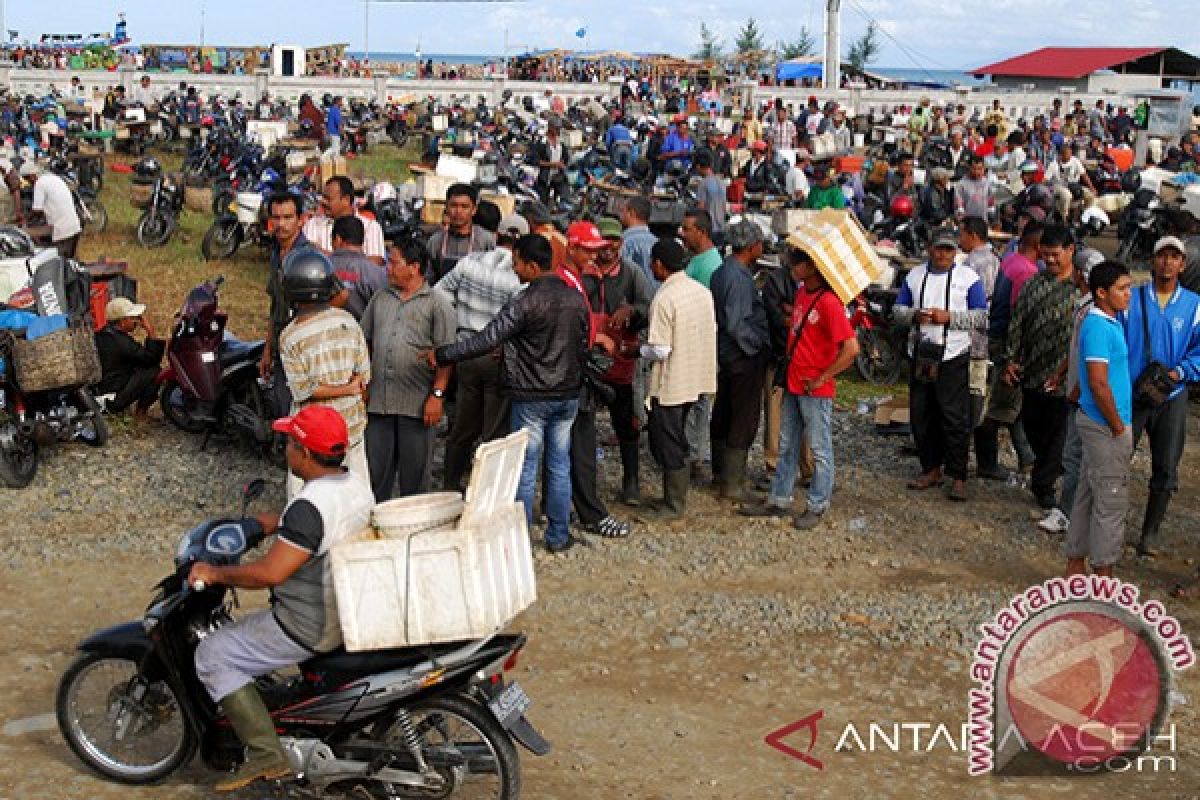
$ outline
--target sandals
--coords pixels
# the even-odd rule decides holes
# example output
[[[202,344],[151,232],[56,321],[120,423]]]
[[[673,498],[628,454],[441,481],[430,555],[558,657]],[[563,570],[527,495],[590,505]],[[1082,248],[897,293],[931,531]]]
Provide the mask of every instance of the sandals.
[[[603,519],[586,527],[588,531],[604,538],[625,538],[629,536],[632,531],[632,527],[629,523],[618,520],[611,516],[608,516]]]

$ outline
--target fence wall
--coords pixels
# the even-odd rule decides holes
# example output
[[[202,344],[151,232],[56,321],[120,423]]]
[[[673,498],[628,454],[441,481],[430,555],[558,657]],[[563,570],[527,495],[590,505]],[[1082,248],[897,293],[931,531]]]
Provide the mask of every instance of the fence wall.
[[[313,76],[279,77],[263,73],[243,76],[148,72],[155,91],[162,94],[184,80],[206,94],[218,93],[230,97],[239,92],[247,100],[257,99],[264,92],[294,101],[305,92],[318,97],[326,93],[384,103],[390,100],[404,101],[432,96],[442,100],[485,97],[495,105],[507,90],[518,98],[540,96],[548,87],[566,100],[613,98],[621,89],[618,83],[552,83],[510,80],[503,78],[479,80],[418,80],[387,76],[360,78]],[[1066,109],[1078,98],[1090,109],[1097,99],[1114,100],[1117,95],[1047,91],[1025,92],[981,89],[961,90],[834,90],[733,85],[728,95],[734,105],[779,100],[798,108],[814,95],[821,103],[832,99],[856,114],[903,105],[916,105],[925,96],[938,103],[963,103],[969,111],[988,108],[998,98],[1011,117],[1027,116],[1050,107],[1055,98],[1061,98]],[[19,94],[45,95],[52,86],[65,91],[72,76],[78,76],[87,91],[102,93],[119,83],[131,92],[143,74],[131,70],[105,71],[69,71],[26,69],[0,65],[0,86]]]

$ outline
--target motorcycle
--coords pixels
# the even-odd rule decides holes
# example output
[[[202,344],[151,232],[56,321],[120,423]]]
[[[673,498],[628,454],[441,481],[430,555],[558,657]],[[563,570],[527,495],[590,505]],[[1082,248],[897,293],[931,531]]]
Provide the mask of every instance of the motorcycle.
[[[887,385],[895,384],[902,377],[907,360],[907,341],[909,329],[896,325],[892,318],[892,309],[898,296],[898,289],[875,286],[870,286],[853,301],[850,321],[859,345],[859,352],[855,359],[855,367],[862,379],[872,384]]]
[[[1122,213],[1118,223],[1118,236],[1120,243],[1115,259],[1127,265],[1148,258],[1155,243],[1165,232],[1165,216],[1163,207],[1157,192],[1149,189],[1138,189],[1131,202]]]
[[[219,290],[224,278],[218,277],[200,284],[189,292],[177,317],[167,347],[167,366],[159,375],[160,405],[167,420],[185,432],[205,434],[204,445],[213,432],[230,432],[263,453],[275,464],[282,465],[285,441],[271,429],[271,421],[278,416],[266,388],[260,383],[258,367],[265,345],[263,341],[241,341],[226,332],[227,315],[219,309]]]
[[[36,475],[40,450],[57,442],[80,441],[94,447],[102,447],[108,441],[109,429],[97,401],[88,388],[80,387],[33,392],[23,392],[14,377],[10,358],[5,357],[0,378],[0,482],[10,488],[25,488]]]
[[[169,241],[178,225],[178,216],[183,208],[183,189],[160,174],[155,179],[148,205],[140,217],[136,231],[138,242],[144,247],[152,248],[164,246]]]
[[[265,248],[272,242],[272,236],[268,229],[267,209],[267,197],[274,189],[278,177],[269,168],[264,174],[255,191],[240,191],[235,194],[234,199],[222,209],[204,236],[201,247],[204,258],[210,260],[231,258],[243,243],[250,243]],[[306,185],[295,187],[304,192]]]
[[[267,676],[257,682],[296,776],[277,786],[284,792],[293,787],[312,797],[452,797],[465,790],[474,797],[518,800],[522,781],[516,742],[535,755],[546,755],[551,747],[525,717],[531,701],[519,684],[506,680],[527,640],[523,634],[498,634],[481,640],[359,653],[338,650],[308,659],[295,677]],[[188,765],[198,749],[206,766],[225,772],[240,763],[244,749],[196,676],[193,656],[198,642],[232,621],[237,595],[223,587],[188,586],[186,579],[194,562],[233,565],[266,538],[258,526],[246,526],[245,511],[266,485],[259,479],[243,489],[240,516],[207,520],[181,536],[171,572],[160,582],[143,618],[94,633],[79,645],[79,654],[60,679],[56,700],[57,725],[70,748],[90,769],[109,779],[128,784],[146,784],[162,780]]]

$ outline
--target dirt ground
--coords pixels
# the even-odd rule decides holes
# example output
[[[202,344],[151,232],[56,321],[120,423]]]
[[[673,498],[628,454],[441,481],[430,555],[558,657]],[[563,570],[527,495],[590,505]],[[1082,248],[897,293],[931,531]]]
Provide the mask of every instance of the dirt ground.
[[[879,468],[845,464],[829,527],[805,537],[780,523],[746,521],[694,492],[691,523],[681,530],[641,529],[629,542],[602,543],[567,558],[538,558],[539,602],[512,625],[531,637],[515,675],[535,701],[530,716],[556,748],[541,760],[523,753],[524,798],[857,798],[1027,798],[1064,795],[1082,799],[1121,796],[1181,800],[1200,797],[1200,671],[1179,674],[1177,689],[1189,702],[1172,713],[1177,735],[1172,769],[1071,778],[968,778],[965,755],[942,740],[930,751],[928,734],[896,754],[879,742],[875,752],[833,750],[850,723],[868,746],[869,724],[929,723],[957,729],[966,719],[970,640],[941,647],[909,644],[921,634],[873,609],[927,603],[961,616],[967,634],[1008,596],[1061,570],[1058,544],[1029,533],[1030,505],[1009,489],[978,487],[974,503],[955,507],[939,497],[904,494],[908,463],[900,460]],[[81,637],[102,626],[139,615],[170,558],[165,545],[159,553],[115,552],[101,558],[66,555],[0,568],[0,588],[8,600],[0,611],[0,800],[104,800],[210,796],[212,775],[196,764],[159,786],[133,789],[104,782],[85,771],[63,743],[50,717],[57,680]],[[1194,566],[1200,517],[1196,425],[1185,460],[1185,483],[1171,511],[1171,540],[1179,544],[1175,557],[1123,567],[1122,575],[1156,597]],[[811,753],[822,769],[788,757],[763,742],[769,733],[820,711],[823,715]],[[1165,601],[1190,634],[1200,631],[1200,601]],[[874,535],[852,538],[849,520],[868,519]],[[83,524],[72,534],[79,543],[103,535]],[[813,616],[849,622],[834,626],[803,622]],[[786,741],[804,751],[808,743],[802,731]],[[93,481],[119,480],[101,470]],[[1146,464],[1135,469],[1144,487]]]

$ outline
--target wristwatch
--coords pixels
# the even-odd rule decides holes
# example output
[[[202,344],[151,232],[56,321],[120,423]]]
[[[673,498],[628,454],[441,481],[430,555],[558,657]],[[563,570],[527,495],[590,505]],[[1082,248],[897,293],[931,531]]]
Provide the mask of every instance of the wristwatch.
[[[445,395],[445,390],[440,388],[434,388],[432,391],[432,396],[435,398],[442,399]]]

